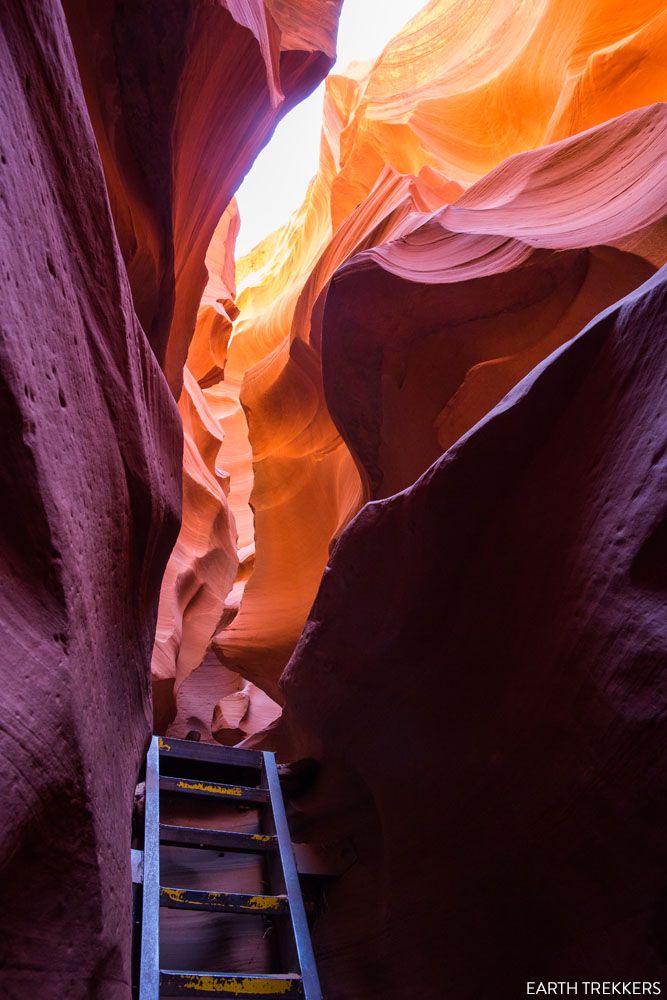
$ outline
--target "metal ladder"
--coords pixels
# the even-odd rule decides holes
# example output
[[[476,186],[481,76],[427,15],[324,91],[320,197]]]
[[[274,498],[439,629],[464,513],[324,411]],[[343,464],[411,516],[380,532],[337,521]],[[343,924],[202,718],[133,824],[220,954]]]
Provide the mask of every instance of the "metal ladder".
[[[147,756],[146,767],[143,873],[132,878],[142,882],[138,984],[138,1000],[156,1000],[160,997],[219,995],[238,998],[297,997],[303,1000],[322,1000],[322,998],[274,754],[153,736]],[[275,918],[283,964],[290,972],[254,974],[165,969],[160,967],[159,912],[161,906],[222,912]],[[271,895],[265,895],[184,889],[162,885],[160,874],[160,845],[261,855],[265,860]],[[259,834],[160,823],[160,791],[208,797],[259,810]],[[245,785],[210,779],[212,772],[224,777],[245,776]],[[133,850],[133,871],[141,864],[140,852]]]

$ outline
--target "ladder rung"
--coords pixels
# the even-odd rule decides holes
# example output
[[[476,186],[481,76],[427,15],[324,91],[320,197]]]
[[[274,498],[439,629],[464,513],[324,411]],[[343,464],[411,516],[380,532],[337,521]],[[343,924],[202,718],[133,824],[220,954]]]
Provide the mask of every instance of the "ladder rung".
[[[268,801],[268,793],[266,789],[199,780],[160,775],[160,790],[211,797],[232,802],[256,803],[260,804]]]
[[[284,914],[288,909],[288,898],[283,895],[261,895],[160,887],[160,905],[164,907],[213,911],[241,914],[267,916]]]
[[[175,825],[164,824],[160,825],[160,842],[167,846],[178,846],[194,848],[201,848],[244,853],[262,853],[276,849],[277,843],[276,837],[262,834],[251,834]]]
[[[165,997],[182,996],[207,996],[215,994],[252,1000],[264,1000],[268,997],[286,997],[290,998],[303,997],[302,982],[300,977],[295,975],[244,975],[224,973],[195,972],[160,970],[160,994]]]
[[[161,757],[171,759],[175,758],[221,765],[261,769],[262,763],[262,757],[261,752],[207,743],[163,737],[158,737],[158,745]]]

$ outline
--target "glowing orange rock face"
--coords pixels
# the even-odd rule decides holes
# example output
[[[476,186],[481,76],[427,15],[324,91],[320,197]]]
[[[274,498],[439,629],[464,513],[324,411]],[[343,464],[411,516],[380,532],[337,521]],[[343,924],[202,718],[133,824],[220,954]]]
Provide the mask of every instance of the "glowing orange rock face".
[[[580,3],[574,11],[562,2],[433,1],[392,42],[375,64],[359,64],[327,81],[320,166],[299,212],[237,265],[239,315],[223,333],[209,333],[218,320],[202,308],[188,363],[224,436],[217,461],[230,474],[229,505],[241,529],[241,569],[229,594],[214,586],[224,616],[209,637],[221,661],[280,700],[278,681],[306,619],[334,540],[365,499],[388,495],[408,485],[496,403],[530,369],[607,305],[643,281],[661,261],[660,207],[655,193],[663,144],[659,113],[630,114],[618,126],[560,146],[567,137],[665,97],[664,53],[667,23],[659,1],[628,5]],[[540,147],[543,154],[498,165],[511,156]],[[196,344],[212,345],[200,358]]]
[[[171,694],[174,684],[178,685],[202,662],[209,646],[211,633],[224,614],[220,598],[231,590],[238,568],[236,525],[228,505],[229,477],[217,465],[217,456],[224,434],[207,401],[202,387],[211,377],[220,378],[231,325],[228,310],[233,314],[234,277],[228,263],[234,259],[230,250],[238,230],[238,216],[233,202],[218,226],[206,260],[210,276],[204,299],[218,304],[217,309],[207,305],[191,344],[183,376],[183,388],[179,402],[184,438],[183,475],[183,523],[163,580],[152,667],[157,722],[163,726],[171,713]],[[219,357],[222,367],[215,363]]]

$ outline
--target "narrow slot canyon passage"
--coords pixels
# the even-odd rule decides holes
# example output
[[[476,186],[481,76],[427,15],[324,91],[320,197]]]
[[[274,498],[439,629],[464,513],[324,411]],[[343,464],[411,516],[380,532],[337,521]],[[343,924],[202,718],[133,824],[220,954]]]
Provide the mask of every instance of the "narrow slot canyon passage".
[[[661,0],[210,0],[4,0],[0,17],[0,362],[3,447],[0,534],[3,711],[0,724],[0,997],[10,1000],[158,1000],[159,996],[294,996],[306,1000],[511,1000],[532,995],[658,995],[667,992],[666,688],[667,335],[667,15]]]

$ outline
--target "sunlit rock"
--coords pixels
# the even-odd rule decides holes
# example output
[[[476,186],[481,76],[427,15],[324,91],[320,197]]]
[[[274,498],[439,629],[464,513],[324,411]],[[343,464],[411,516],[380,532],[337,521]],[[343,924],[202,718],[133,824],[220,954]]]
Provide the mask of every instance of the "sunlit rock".
[[[231,617],[225,601],[238,575],[237,530],[241,550],[254,541],[228,508],[227,493],[248,495],[241,483],[252,475],[217,463],[220,445],[231,432],[220,424],[221,409],[229,422],[246,423],[230,378],[220,390],[232,322],[235,318],[233,244],[239,220],[229,199],[281,116],[321,80],[333,60],[339,0],[301,6],[233,2],[216,4],[195,3],[161,9],[159,19],[151,2],[122,6],[111,2],[65,5],[105,172],[114,219],[130,277],[135,307],[178,400],[184,427],[183,527],[165,575],[153,665],[157,725],[163,730],[175,713],[174,690],[202,661],[214,632]]]
[[[667,254],[664,223],[667,203],[664,163],[667,156],[667,105],[659,105],[627,114],[568,140],[513,157],[470,188],[456,203],[435,215],[415,219],[409,234],[358,254],[336,272],[324,308],[322,350],[325,393],[329,411],[360,465],[370,497],[387,496],[408,486],[447,448],[484,415],[542,358],[576,334],[596,313],[650,276]]]

